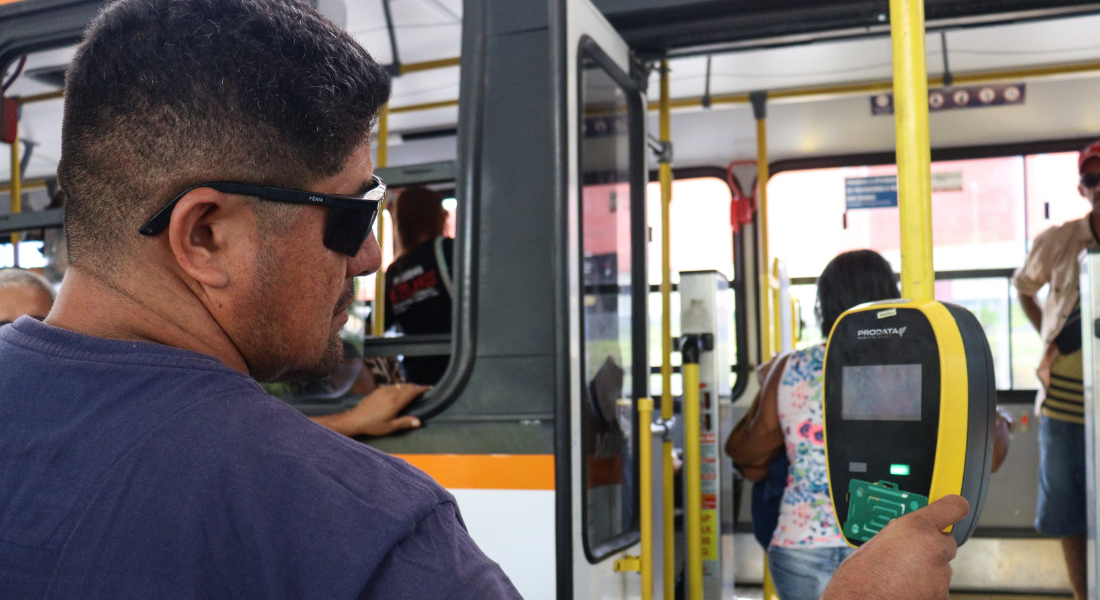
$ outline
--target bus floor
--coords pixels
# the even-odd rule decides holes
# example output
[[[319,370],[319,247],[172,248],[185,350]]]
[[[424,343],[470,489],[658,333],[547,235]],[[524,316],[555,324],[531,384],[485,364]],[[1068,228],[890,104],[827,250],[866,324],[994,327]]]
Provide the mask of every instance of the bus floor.
[[[1073,597],[1071,595],[1048,595],[1014,594],[1001,593],[997,594],[952,592],[950,596],[951,600],[1059,600]],[[735,586],[735,600],[764,600],[763,588],[758,586]]]

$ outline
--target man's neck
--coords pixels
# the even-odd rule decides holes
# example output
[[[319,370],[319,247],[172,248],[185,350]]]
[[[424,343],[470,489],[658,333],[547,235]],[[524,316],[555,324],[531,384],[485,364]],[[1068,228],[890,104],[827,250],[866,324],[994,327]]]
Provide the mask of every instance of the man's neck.
[[[143,292],[138,295],[108,279],[76,267],[69,267],[53,309],[45,321],[48,325],[100,338],[148,342],[195,351],[215,357],[231,368],[248,375],[247,363],[229,337],[190,288],[175,277],[166,277],[167,281],[158,281],[156,285],[142,285]]]
[[[1089,223],[1090,225],[1091,231],[1095,240],[1100,241],[1100,216],[1095,210],[1090,213]]]

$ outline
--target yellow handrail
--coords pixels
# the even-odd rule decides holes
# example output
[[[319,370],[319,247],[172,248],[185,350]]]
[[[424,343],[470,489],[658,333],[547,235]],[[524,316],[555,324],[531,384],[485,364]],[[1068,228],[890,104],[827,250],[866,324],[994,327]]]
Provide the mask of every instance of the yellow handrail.
[[[1100,72],[1100,62],[1080,62],[1016,69],[1000,70],[955,74],[953,84],[959,86],[1076,74]],[[771,99],[788,99],[816,97],[822,99],[831,99],[839,96],[860,95],[889,92],[894,88],[891,81],[862,82],[799,87],[768,91]],[[712,105],[731,104],[745,104],[750,102],[750,93],[713,94],[710,100]],[[702,97],[691,97],[670,100],[671,109],[697,108],[702,107]],[[927,78],[927,84],[931,86],[940,86],[944,84],[941,76]],[[656,103],[650,103],[648,110],[653,111],[658,110]]]
[[[384,299],[385,293],[385,269],[383,265],[375,275],[375,291],[372,309],[372,336],[379,337],[384,336],[385,328]],[[382,107],[379,118],[377,160],[376,168],[383,168],[387,166],[388,158],[388,103]],[[378,211],[376,222],[376,238],[381,250],[382,258],[384,259],[386,201],[383,199]]]
[[[898,183],[901,241],[901,294],[908,299],[934,299],[934,282],[931,215],[930,147],[928,117],[928,99],[925,53],[924,9],[922,0],[890,0],[890,6],[894,72],[894,96],[898,173]]]
[[[56,99],[60,99],[64,97],[64,90],[60,90],[56,91],[27,96],[17,97],[14,99],[19,105],[34,103]]]
[[[400,74],[402,75],[410,73],[438,69],[460,65],[460,56],[451,58],[404,64],[400,65]]]
[[[652,600],[654,584],[653,517],[653,483],[652,479],[653,469],[652,438],[654,434],[652,417],[654,405],[651,398],[642,398],[637,401],[638,421],[639,488],[640,500],[640,535],[641,553],[640,557],[628,556],[615,562],[614,568],[616,572],[629,571],[638,571],[641,576],[641,600]]]
[[[770,308],[772,313],[768,322],[770,327],[769,331],[771,336],[772,350],[777,353],[782,352],[783,348],[781,309],[782,288],[780,276],[781,264],[781,260],[777,258],[772,261],[770,288]]]
[[[769,267],[770,261],[769,246],[767,190],[769,175],[766,117],[766,106],[767,96],[756,96],[754,103],[754,114],[756,121],[757,159],[757,204],[761,258],[759,262],[761,274],[760,279],[760,317],[763,330],[760,363],[766,362],[778,349],[778,344],[773,344],[775,337],[768,335],[779,319],[771,313],[778,308],[778,303],[772,304],[771,300],[769,276]]]
[[[659,175],[661,195],[661,259],[662,271],[661,288],[662,318],[661,322],[662,348],[661,374],[662,378],[661,417],[666,423],[673,418],[673,404],[671,388],[672,365],[671,302],[670,223],[670,208],[672,196],[672,174],[670,161],[663,160],[659,165]],[[662,476],[663,570],[663,596],[665,600],[675,600],[675,528],[673,441],[667,438],[662,442]],[[663,60],[660,69],[660,90],[659,141],[663,144],[670,143],[669,75],[668,62]]]
[[[701,530],[701,472],[699,360],[699,339],[688,341],[688,335],[682,345],[681,352],[683,360],[682,370],[684,391],[683,400],[685,462],[684,467],[685,495],[684,500],[687,549],[687,597],[691,600],[702,600],[703,594],[702,535]]]

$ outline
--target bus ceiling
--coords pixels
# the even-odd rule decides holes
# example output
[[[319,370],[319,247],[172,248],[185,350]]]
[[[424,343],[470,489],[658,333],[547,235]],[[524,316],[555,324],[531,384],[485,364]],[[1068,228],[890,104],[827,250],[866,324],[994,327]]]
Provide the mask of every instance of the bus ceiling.
[[[889,35],[889,5],[885,0],[741,0],[729,2],[717,2],[713,0],[593,0],[596,5],[633,49],[644,58],[709,54],[727,51],[804,44],[818,41]],[[926,26],[929,31],[993,25],[1096,13],[1100,11],[1097,3],[1075,0],[925,0]]]

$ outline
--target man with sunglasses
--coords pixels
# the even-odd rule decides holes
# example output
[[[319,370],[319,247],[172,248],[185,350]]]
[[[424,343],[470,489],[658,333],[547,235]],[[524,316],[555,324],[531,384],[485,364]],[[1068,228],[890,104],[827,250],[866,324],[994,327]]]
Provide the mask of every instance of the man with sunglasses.
[[[1038,370],[1041,386],[1035,407],[1041,416],[1039,437],[1040,453],[1039,488],[1035,528],[1042,534],[1060,538],[1075,598],[1084,598],[1087,591],[1086,553],[1086,498],[1081,328],[1078,256],[1083,250],[1100,246],[1100,140],[1080,152],[1078,159],[1079,180],[1078,191],[1091,205],[1092,211],[1084,217],[1051,227],[1036,237],[1024,265],[1016,272],[1013,281],[1018,290],[1021,307],[1040,334],[1045,351]],[[1046,301],[1040,306],[1036,296],[1040,289],[1049,284]]]
[[[263,392],[254,380],[281,381],[326,376],[342,361],[341,329],[353,298],[352,278],[378,270],[381,252],[370,231],[385,184],[373,175],[369,139],[372,122],[391,91],[387,73],[353,39],[307,5],[293,0],[119,0],[92,22],[67,71],[59,180],[67,195],[65,221],[70,264],[55,306],[44,322],[22,317],[0,333],[0,598],[519,598],[505,574],[470,540],[452,496],[412,466],[317,425]]]

